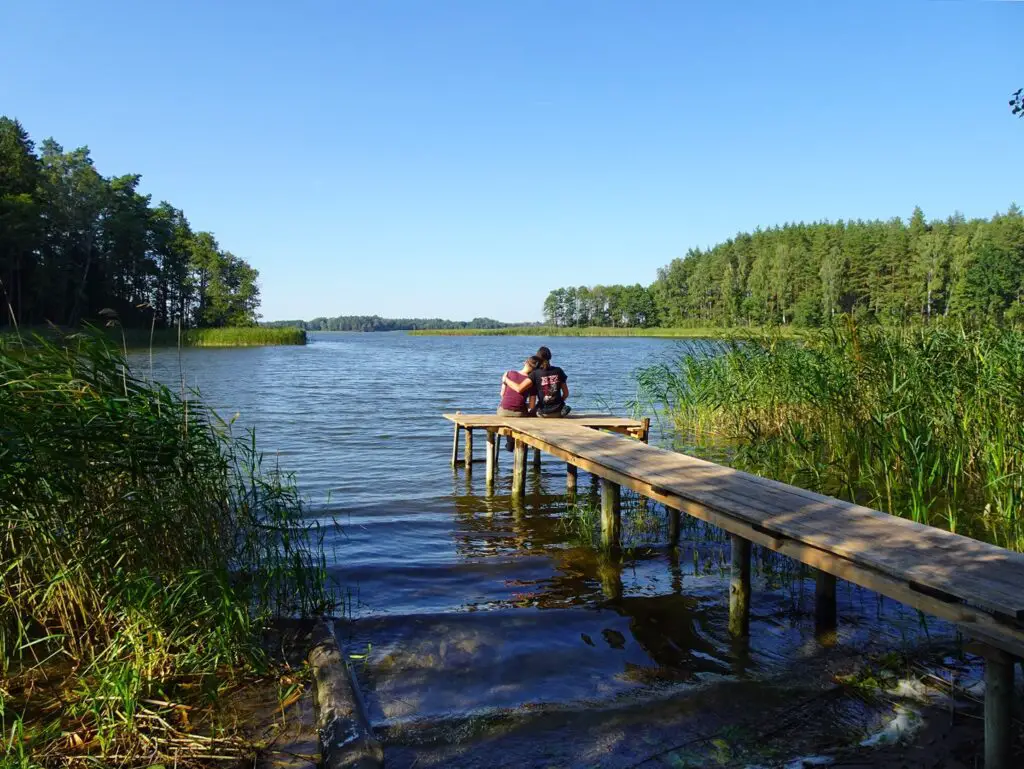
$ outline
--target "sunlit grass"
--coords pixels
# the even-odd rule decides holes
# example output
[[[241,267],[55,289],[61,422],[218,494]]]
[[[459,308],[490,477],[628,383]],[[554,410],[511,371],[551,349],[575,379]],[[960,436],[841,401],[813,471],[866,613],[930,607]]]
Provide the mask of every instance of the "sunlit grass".
[[[967,330],[949,327],[892,329],[846,325],[798,341],[769,336],[729,345],[721,355],[681,356],[676,361],[652,367],[639,375],[645,397],[664,406],[678,431],[720,453],[723,441],[734,445],[733,463],[746,470],[1021,550],[1020,506],[1024,498],[1024,335],[1001,329]]]
[[[152,341],[153,346],[219,347],[265,346],[270,345],[304,345],[307,341],[306,330],[291,327],[277,328],[252,327],[184,329],[179,333],[177,329],[159,329],[152,333],[146,330],[135,330],[125,331],[125,341],[129,347],[148,347]],[[120,330],[111,337],[120,338]]]

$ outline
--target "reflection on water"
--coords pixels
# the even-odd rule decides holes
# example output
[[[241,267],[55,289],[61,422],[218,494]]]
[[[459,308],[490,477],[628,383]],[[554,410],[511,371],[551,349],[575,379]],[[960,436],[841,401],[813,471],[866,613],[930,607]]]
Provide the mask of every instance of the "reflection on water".
[[[664,509],[624,493],[624,552],[613,556],[597,548],[597,480],[581,471],[575,502],[565,499],[564,465],[546,456],[539,471],[530,470],[525,499],[511,499],[511,454],[502,454],[494,492],[488,495],[481,466],[471,473],[449,465],[451,430],[441,411],[493,411],[501,373],[546,342],[568,374],[576,410],[627,412],[636,395],[632,372],[678,352],[669,340],[410,337],[403,334],[313,334],[307,347],[164,351],[154,355],[153,375],[162,381],[200,387],[207,400],[242,427],[255,426],[267,459],[294,473],[314,515],[330,526],[331,577],[343,588],[351,617],[345,633],[375,726],[388,736],[396,765],[443,766],[628,766],[682,740],[679,736],[736,722],[736,697],[749,713],[784,706],[828,659],[814,637],[813,580],[799,566],[756,548],[750,644],[735,644],[727,633],[728,541],[720,532],[684,517],[680,547],[670,549]],[[923,626],[916,613],[843,583],[838,593],[840,624],[837,650],[887,648],[949,633],[940,625]],[[855,709],[832,719],[844,729],[865,728],[879,714]],[[133,363],[146,372],[150,358],[143,353]]]

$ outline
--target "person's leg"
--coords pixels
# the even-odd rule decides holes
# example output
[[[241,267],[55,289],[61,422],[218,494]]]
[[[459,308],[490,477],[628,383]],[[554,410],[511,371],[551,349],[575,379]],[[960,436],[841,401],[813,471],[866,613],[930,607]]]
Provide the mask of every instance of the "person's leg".
[[[524,417],[527,415],[522,412],[510,410],[499,407],[497,410],[497,416],[514,417]],[[507,451],[512,452],[514,449],[514,439],[510,436],[506,436],[505,447]]]

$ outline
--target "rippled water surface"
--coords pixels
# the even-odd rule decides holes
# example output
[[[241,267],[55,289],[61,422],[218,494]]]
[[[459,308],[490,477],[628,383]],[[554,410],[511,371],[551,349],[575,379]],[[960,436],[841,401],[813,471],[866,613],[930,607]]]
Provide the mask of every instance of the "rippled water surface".
[[[503,455],[493,496],[486,493],[481,465],[474,474],[450,467],[451,425],[440,417],[444,411],[491,412],[497,405],[500,375],[545,343],[568,373],[575,411],[628,414],[636,407],[635,370],[681,352],[675,340],[611,338],[413,337],[402,334],[313,333],[306,347],[167,350],[133,356],[134,366],[162,381],[197,387],[222,416],[254,428],[267,459],[294,473],[314,515],[328,525],[332,575],[344,593],[350,622],[343,631],[376,729],[385,737],[394,766],[598,766],[678,765],[679,750],[714,750],[713,735],[758,714],[803,712],[792,703],[812,701],[830,657],[813,636],[813,582],[792,563],[757,551],[750,643],[738,647],[727,634],[728,545],[718,532],[690,523],[679,548],[668,548],[664,510],[633,497],[625,497],[625,555],[613,559],[594,548],[592,519],[567,515],[563,465],[548,457],[529,479],[526,499],[515,504],[510,496],[511,454]],[[923,625],[917,614],[847,585],[841,585],[838,655],[915,643],[925,631],[939,637],[949,629]],[[847,702],[812,708],[828,715],[820,726],[839,742],[869,731],[885,714]],[[580,472],[580,504],[597,502],[594,480]]]

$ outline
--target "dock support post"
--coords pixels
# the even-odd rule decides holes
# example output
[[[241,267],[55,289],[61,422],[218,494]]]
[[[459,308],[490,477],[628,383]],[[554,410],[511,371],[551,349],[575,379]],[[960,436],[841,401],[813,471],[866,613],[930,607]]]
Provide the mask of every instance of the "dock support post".
[[[533,459],[533,467],[538,470],[541,466],[541,450],[538,448],[534,448]]]
[[[602,542],[605,547],[614,548],[618,547],[620,543],[621,527],[620,485],[602,477],[601,482],[601,506]]]
[[[513,485],[512,492],[513,496],[521,496],[525,495],[527,453],[528,449],[527,444],[516,438],[514,453],[513,480]]]
[[[681,511],[675,508],[670,507],[666,507],[666,511],[668,516],[668,529],[669,543],[671,547],[677,547],[680,539],[681,515]]]
[[[473,429],[467,427],[465,430],[465,440],[464,463],[465,469],[471,472],[473,459]]]
[[[454,434],[452,452],[451,463],[453,467],[456,467],[458,462],[458,455],[460,432],[460,426],[456,422],[454,429]]]
[[[497,441],[495,431],[491,430],[487,430],[486,435],[486,484],[489,490],[493,486],[495,475],[495,466],[496,454],[495,449]]]
[[[649,442],[649,437],[650,417],[644,417],[642,421],[643,423],[641,438],[642,442],[646,444]]]
[[[1000,650],[992,648],[986,651],[985,674],[984,728],[985,769],[1011,769],[1011,719],[1014,691],[1014,662],[1011,656]]]
[[[576,466],[570,463],[566,463],[566,492],[567,496],[572,496],[576,495],[578,470]]]
[[[731,537],[731,566],[729,612],[729,629],[731,636],[739,638],[749,636],[749,618],[751,583],[751,541],[734,534]]]
[[[815,589],[816,602],[815,609],[815,630],[820,642],[826,645],[835,644],[837,627],[836,586],[836,576],[819,569],[816,572]]]

